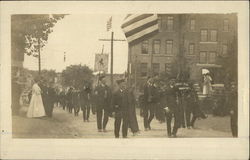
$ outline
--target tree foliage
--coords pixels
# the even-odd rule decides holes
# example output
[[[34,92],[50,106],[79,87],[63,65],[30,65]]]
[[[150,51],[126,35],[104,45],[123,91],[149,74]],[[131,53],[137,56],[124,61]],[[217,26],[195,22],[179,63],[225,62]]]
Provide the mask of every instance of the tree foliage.
[[[54,30],[52,29],[57,22],[57,21],[62,19],[66,15],[60,14],[51,14],[53,15],[45,14],[18,14],[16,15],[12,15],[11,18],[11,25],[12,53],[14,57],[12,58],[20,59],[21,55],[23,58],[23,53],[25,53],[28,55],[32,55],[36,57],[38,53],[39,45],[39,41],[40,43],[40,47],[44,46],[48,39],[48,35]]]
[[[93,72],[88,66],[84,65],[85,66],[79,65],[70,65],[72,66],[68,66],[64,71],[63,69],[62,76],[62,81],[63,85],[68,86],[72,86],[78,89],[80,89],[85,85],[92,85],[93,79]]]
[[[41,76],[48,82],[49,82],[53,81],[54,83],[55,78],[57,75],[55,70],[48,70],[44,69],[43,71],[42,69],[40,76]]]

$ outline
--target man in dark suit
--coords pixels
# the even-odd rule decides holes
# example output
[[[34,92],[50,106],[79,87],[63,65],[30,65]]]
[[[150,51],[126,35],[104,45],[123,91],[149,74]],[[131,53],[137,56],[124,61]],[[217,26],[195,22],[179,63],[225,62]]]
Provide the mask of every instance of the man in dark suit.
[[[231,88],[229,98],[230,111],[230,115],[231,129],[233,137],[238,137],[238,97],[236,83],[234,82],[231,83]]]
[[[90,86],[84,86],[83,90],[80,93],[81,101],[80,99],[81,103],[81,107],[83,114],[83,120],[85,123],[85,121],[89,122],[90,111],[91,101],[90,103],[91,99],[91,90]]]
[[[119,88],[114,94],[114,102],[115,120],[115,125],[114,123],[115,128],[114,130],[115,138],[119,138],[119,135],[121,123],[122,121],[122,134],[123,138],[127,138],[128,127],[129,121],[128,119],[129,115],[129,98],[128,100],[129,93],[127,89],[126,88],[125,80],[123,79],[116,81],[119,87]]]
[[[94,91],[95,96],[96,110],[97,120],[97,124],[98,132],[102,132],[100,131],[106,132],[106,126],[108,122],[110,111],[110,99],[111,93],[110,88],[106,85],[105,80],[105,76],[100,76],[99,78],[99,82],[100,82],[96,87]]]
[[[145,104],[144,109],[143,113],[144,112],[143,116],[144,118],[144,125],[145,131],[150,130],[151,128],[150,124],[153,119],[155,115],[155,111],[157,106],[158,101],[158,90],[155,83],[152,78],[149,78],[149,79],[145,85],[144,88],[144,98]]]
[[[49,98],[48,93],[47,81],[42,77],[39,79],[41,79],[38,84],[41,89],[41,95],[44,107],[44,109],[47,117],[48,115],[48,96]]]
[[[172,137],[170,136],[176,137],[177,131],[180,126],[180,109],[177,104],[177,98],[178,90],[175,86],[175,82],[172,78],[172,80],[170,80],[169,85],[165,92],[165,96],[166,96],[165,100],[166,100],[164,104],[165,104],[165,111],[166,115],[167,131],[168,137]],[[171,123],[173,117],[174,115],[174,125],[172,130]]]
[[[47,116],[51,118],[53,113],[54,104],[56,101],[56,93],[54,88],[53,87],[53,81],[50,81],[47,88],[48,97],[47,100],[47,108],[48,106],[47,111]]]
[[[72,113],[73,103],[72,99],[73,97],[73,87],[70,87],[66,95],[67,102],[67,106],[69,113]]]

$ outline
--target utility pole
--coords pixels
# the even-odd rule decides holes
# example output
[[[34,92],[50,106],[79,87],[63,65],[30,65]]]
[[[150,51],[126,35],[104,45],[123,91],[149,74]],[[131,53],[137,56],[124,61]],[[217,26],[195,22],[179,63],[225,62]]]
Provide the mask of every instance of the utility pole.
[[[111,75],[110,79],[111,77],[111,89],[113,92],[113,41],[114,33],[112,30],[111,35],[111,66],[110,71]]]
[[[113,89],[113,45],[114,41],[127,41],[123,39],[114,39],[114,33],[112,30],[111,35],[111,39],[99,39],[99,41],[111,41],[111,66],[110,71],[111,77],[110,75],[111,86],[112,91]]]
[[[114,33],[112,30],[111,35],[111,39],[98,39],[101,41],[111,41],[111,62],[110,75],[111,73],[110,78],[111,84],[110,89],[111,87],[111,92],[113,92],[113,42],[116,41],[124,41],[126,40],[116,39],[118,40],[114,39]],[[111,108],[113,105],[113,97],[111,93]]]
[[[40,36],[38,39],[38,62],[39,76],[41,72],[41,60],[40,47]]]

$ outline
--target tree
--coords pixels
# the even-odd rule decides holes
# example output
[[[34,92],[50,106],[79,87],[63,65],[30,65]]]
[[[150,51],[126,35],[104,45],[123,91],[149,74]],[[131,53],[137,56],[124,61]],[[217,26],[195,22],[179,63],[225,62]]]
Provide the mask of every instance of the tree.
[[[19,14],[17,15],[12,15],[11,18],[11,39],[12,59],[23,61],[24,59],[24,53],[37,57],[40,50],[46,43],[48,39],[48,35],[52,32],[53,32],[53,28],[57,21],[61,19],[66,15],[60,14],[51,14],[53,15],[45,14]]]
[[[55,70],[45,70],[45,69],[41,71],[41,76],[48,82],[49,82],[53,81],[54,83],[55,78],[57,75]]]
[[[80,89],[85,85],[92,85],[93,79],[93,72],[88,66],[84,65],[85,66],[79,65],[70,65],[72,66],[68,66],[65,70],[62,71],[62,81],[63,85],[68,86],[73,86],[78,89]]]

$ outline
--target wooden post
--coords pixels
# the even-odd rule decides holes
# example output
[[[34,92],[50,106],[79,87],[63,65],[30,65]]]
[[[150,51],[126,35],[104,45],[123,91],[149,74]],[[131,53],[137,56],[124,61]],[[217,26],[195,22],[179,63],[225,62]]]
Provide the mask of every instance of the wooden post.
[[[38,64],[39,74],[40,76],[41,70],[41,61],[40,48],[40,38],[38,38]]]
[[[111,76],[110,74],[111,82],[111,91],[113,91],[113,42],[114,32],[111,32],[111,65],[110,72]]]

